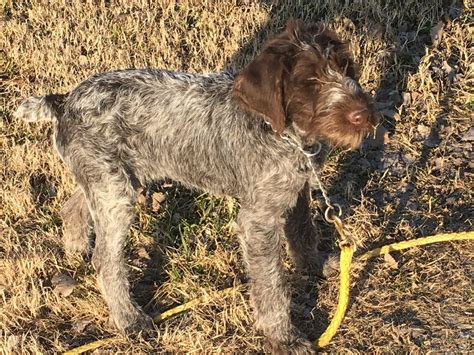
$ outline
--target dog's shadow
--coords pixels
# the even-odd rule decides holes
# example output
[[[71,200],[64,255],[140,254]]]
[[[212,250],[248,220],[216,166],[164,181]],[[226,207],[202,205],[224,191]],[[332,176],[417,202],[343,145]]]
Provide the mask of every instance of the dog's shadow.
[[[191,190],[173,181],[166,180],[153,183],[145,188],[146,202],[137,205],[139,219],[145,219],[146,229],[139,220],[131,227],[132,233],[143,235],[149,242],[151,234],[153,242],[144,248],[138,245],[130,249],[131,257],[129,262],[133,263],[138,257],[137,267],[132,269],[132,283],[134,297],[147,313],[154,315],[179,304],[163,299],[162,293],[168,293],[161,286],[177,281],[178,287],[185,287],[187,277],[202,279],[202,284],[214,283],[215,287],[205,290],[209,292],[248,282],[242,265],[228,259],[230,275],[218,275],[218,280],[210,280],[208,275],[216,272],[203,265],[199,259],[207,259],[207,255],[217,253],[216,258],[223,257],[222,252],[229,252],[238,248],[238,238],[228,238],[232,233],[232,224],[238,208],[236,201],[225,198],[216,199],[202,193]],[[181,299],[187,291],[174,288]],[[158,206],[153,199],[158,195],[162,197]],[[217,240],[215,233],[221,233],[227,235]],[[217,223],[209,230],[205,224]],[[192,269],[192,275],[188,274]]]

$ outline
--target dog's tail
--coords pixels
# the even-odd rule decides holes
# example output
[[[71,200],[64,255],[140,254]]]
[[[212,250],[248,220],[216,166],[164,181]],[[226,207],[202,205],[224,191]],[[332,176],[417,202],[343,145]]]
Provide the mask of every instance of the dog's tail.
[[[27,122],[48,121],[56,121],[61,116],[63,104],[67,95],[57,94],[50,94],[45,96],[31,96],[23,101],[14,114],[14,118],[22,119]]]

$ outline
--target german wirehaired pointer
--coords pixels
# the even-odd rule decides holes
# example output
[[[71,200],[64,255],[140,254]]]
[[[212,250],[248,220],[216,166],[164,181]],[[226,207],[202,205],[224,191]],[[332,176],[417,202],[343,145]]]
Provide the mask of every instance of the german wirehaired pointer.
[[[317,248],[318,236],[313,227],[309,204],[309,190],[312,179],[311,165],[301,150],[321,142],[330,146],[357,147],[376,123],[376,116],[369,96],[364,93],[355,78],[355,66],[346,45],[332,32],[320,24],[307,27],[293,20],[285,30],[266,41],[261,52],[240,73],[192,74],[155,69],[131,69],[98,74],[84,81],[69,93],[27,98],[14,114],[28,121],[51,120],[54,124],[54,143],[61,157],[71,170],[80,188],[63,207],[65,245],[68,250],[85,252],[88,248],[87,225],[93,223],[96,238],[92,261],[98,275],[98,283],[117,327],[123,332],[132,332],[150,326],[151,320],[130,297],[123,248],[132,219],[137,187],[153,180],[170,178],[190,187],[216,194],[235,197],[239,202],[238,230],[243,256],[251,282],[250,293],[257,326],[268,338],[272,351],[280,353],[309,353],[314,351],[312,345],[294,326],[290,318],[290,292],[281,258],[282,243],[286,240],[291,257],[299,267],[322,271],[324,264]]]

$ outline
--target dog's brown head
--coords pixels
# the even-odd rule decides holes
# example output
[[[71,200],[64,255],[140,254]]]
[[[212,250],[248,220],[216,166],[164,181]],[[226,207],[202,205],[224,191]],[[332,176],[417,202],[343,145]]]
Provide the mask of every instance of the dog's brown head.
[[[285,30],[281,33],[269,39],[264,45],[262,52],[240,72],[234,83],[233,96],[244,109],[263,115],[266,120],[277,134],[281,134],[287,125],[293,125],[309,145],[316,140],[321,139],[332,145],[355,148],[359,145],[366,134],[373,129],[377,122],[377,116],[373,108],[371,98],[363,92],[356,80],[356,69],[346,44],[337,38],[335,33],[320,25],[305,27],[295,20],[289,22]]]

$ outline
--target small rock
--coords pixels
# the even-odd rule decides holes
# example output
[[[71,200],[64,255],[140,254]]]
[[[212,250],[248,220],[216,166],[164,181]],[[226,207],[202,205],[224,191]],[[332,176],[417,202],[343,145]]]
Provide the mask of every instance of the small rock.
[[[459,7],[455,6],[455,2],[453,0],[453,2],[450,6],[448,12],[449,17],[454,20],[461,16],[461,15],[463,12],[463,10]]]
[[[440,157],[435,159],[434,160],[434,170],[442,170],[444,168],[444,164],[445,162],[444,158]]]
[[[430,134],[427,139],[426,139],[424,143],[427,147],[432,148],[437,146],[440,144],[440,140],[437,135],[438,134]]]
[[[54,292],[65,297],[69,296],[73,291],[75,287],[77,284],[77,282],[69,276],[61,273],[56,273],[52,278],[51,282],[54,287]]]
[[[406,153],[408,154],[403,154],[402,157],[403,161],[408,165],[410,165],[416,162],[416,157],[413,156],[413,155]]]
[[[461,338],[465,338],[468,339],[472,337],[472,332],[469,330],[464,330],[460,332],[459,333],[459,334]]]

